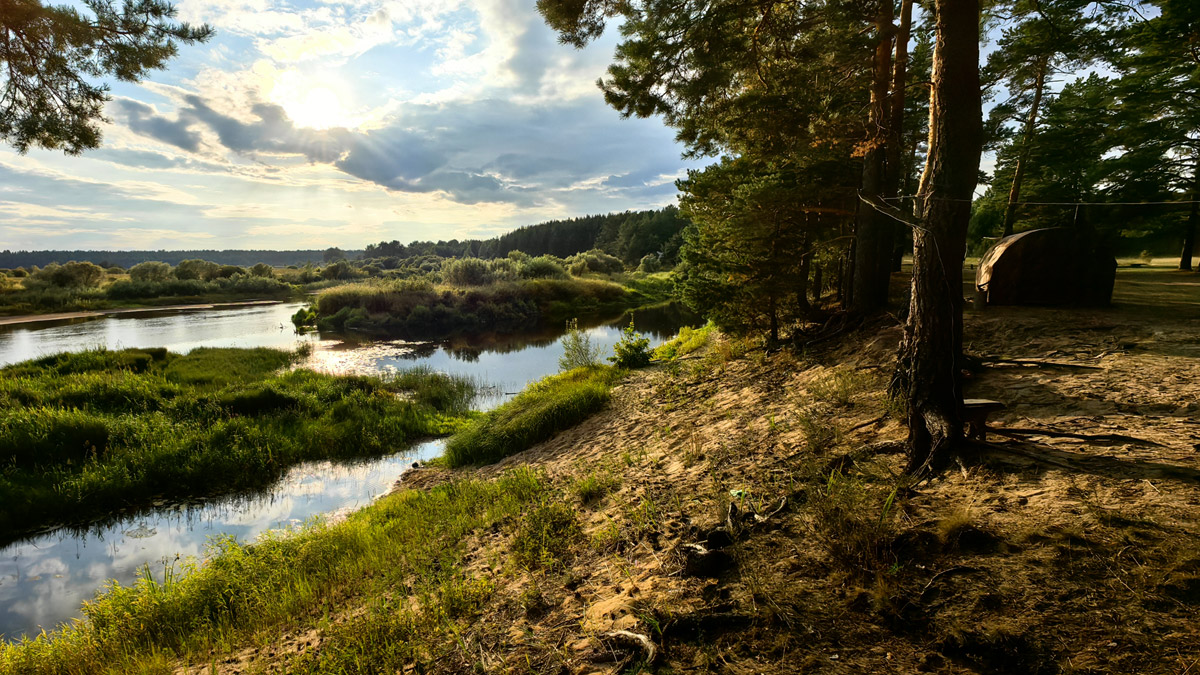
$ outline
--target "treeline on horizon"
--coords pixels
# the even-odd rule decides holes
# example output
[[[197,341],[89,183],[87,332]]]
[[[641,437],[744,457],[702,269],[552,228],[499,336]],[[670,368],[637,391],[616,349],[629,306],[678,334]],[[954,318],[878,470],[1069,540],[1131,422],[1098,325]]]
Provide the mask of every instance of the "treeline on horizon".
[[[597,248],[618,257],[630,265],[636,265],[647,255],[654,255],[668,265],[677,260],[686,221],[673,205],[658,210],[632,211],[549,221],[520,228],[490,239],[414,241],[404,245],[397,240],[368,245],[365,250],[344,250],[337,248],[317,250],[217,250],[213,249],[175,250],[94,251],[90,250],[0,251],[0,268],[27,268],[72,262],[91,262],[105,268],[116,267],[129,268],[142,262],[157,261],[175,266],[186,260],[207,260],[223,265],[251,266],[260,263],[281,267],[333,262],[339,259],[371,259],[434,256],[445,258],[466,257],[501,258],[513,251],[521,251],[535,257],[549,255],[563,258]]]

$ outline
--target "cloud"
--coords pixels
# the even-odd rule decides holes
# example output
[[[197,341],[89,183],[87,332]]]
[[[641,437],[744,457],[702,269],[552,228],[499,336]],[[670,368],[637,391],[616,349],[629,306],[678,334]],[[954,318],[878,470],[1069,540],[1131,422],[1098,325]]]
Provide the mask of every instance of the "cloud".
[[[200,136],[189,128],[191,120],[183,119],[171,120],[161,115],[150,105],[126,98],[118,98],[110,102],[107,110],[134,132],[144,135],[191,152],[198,151],[200,143]]]

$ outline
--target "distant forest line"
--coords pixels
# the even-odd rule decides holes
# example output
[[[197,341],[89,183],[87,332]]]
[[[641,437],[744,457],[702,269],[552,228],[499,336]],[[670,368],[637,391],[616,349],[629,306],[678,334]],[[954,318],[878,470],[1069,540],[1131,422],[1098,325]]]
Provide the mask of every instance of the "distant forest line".
[[[142,262],[157,261],[175,265],[190,259],[208,260],[224,265],[249,266],[261,262],[280,267],[331,262],[337,259],[375,258],[424,256],[500,258],[517,249],[532,256],[550,255],[565,257],[599,248],[634,265],[646,255],[655,254],[672,261],[677,258],[686,221],[672,205],[658,210],[632,211],[550,221],[522,227],[494,238],[440,241],[414,241],[404,245],[397,240],[370,245],[364,250],[318,249],[300,250],[215,250],[211,249],[171,250],[97,251],[90,250],[0,251],[0,268],[43,267],[51,263],[90,262],[106,267],[117,266],[127,268]]]

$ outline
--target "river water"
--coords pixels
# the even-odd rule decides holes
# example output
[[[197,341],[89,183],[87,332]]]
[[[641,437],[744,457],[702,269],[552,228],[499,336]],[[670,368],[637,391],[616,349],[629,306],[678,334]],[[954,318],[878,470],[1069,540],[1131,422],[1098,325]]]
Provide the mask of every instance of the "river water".
[[[203,559],[209,539],[228,535],[249,542],[268,530],[294,527],[316,517],[351,511],[363,507],[390,490],[399,475],[415,461],[429,459],[442,453],[442,440],[419,443],[395,455],[351,462],[313,462],[297,465],[267,491],[182,504],[165,504],[146,512],[80,528],[59,528],[0,548],[0,638],[14,639],[52,629],[81,616],[81,604],[112,579],[128,585],[147,571],[160,579],[165,566],[190,557]],[[351,337],[316,333],[296,335],[289,320],[300,303],[113,315],[92,319],[0,326],[0,366],[59,352],[98,348],[164,347],[182,353],[198,347],[270,347],[288,349],[306,342],[315,347],[305,367],[336,373],[372,374],[423,366],[441,372],[464,375],[483,385],[475,407],[494,407],[530,382],[558,371],[562,330],[546,330],[514,336],[477,335],[436,343],[355,340]],[[642,310],[632,315],[638,328],[658,344],[694,320],[673,308]],[[610,354],[631,314],[580,319],[593,343]]]

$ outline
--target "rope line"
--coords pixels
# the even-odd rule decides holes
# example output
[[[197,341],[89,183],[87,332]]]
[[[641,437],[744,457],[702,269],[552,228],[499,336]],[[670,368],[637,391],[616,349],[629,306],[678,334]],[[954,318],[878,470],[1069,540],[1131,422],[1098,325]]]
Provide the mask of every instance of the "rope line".
[[[1127,202],[1012,202],[1017,206],[1033,205],[1074,206],[1123,206],[1146,205],[1181,205],[1200,204],[1200,200],[1177,200],[1173,201],[1151,201]],[[883,198],[886,201],[897,201],[906,199],[925,198],[924,195],[914,194]],[[964,202],[973,203],[975,199],[957,199],[937,197],[932,197],[933,200],[942,201]]]

